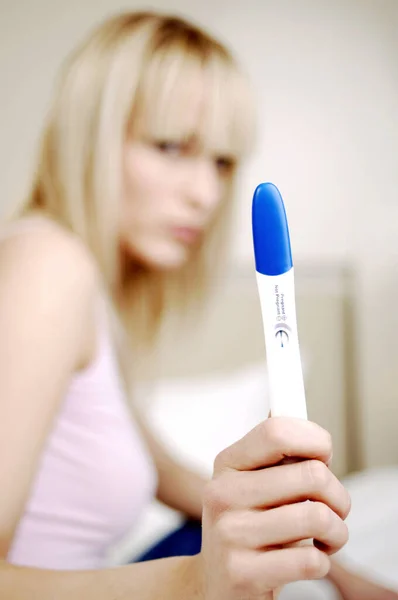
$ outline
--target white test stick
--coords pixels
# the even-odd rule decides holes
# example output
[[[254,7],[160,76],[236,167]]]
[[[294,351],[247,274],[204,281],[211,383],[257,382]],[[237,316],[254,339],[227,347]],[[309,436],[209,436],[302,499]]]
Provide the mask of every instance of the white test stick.
[[[296,316],[294,273],[288,224],[284,204],[279,190],[272,183],[263,183],[256,188],[253,199],[252,216],[254,249],[257,281],[264,329],[269,383],[271,416],[295,417],[307,419],[307,412],[304,383],[300,353]]]

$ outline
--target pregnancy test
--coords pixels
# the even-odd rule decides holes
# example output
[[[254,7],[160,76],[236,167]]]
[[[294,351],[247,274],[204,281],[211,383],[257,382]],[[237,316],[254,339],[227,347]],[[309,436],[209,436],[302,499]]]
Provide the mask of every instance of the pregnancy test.
[[[277,187],[271,183],[262,183],[256,188],[253,199],[252,212],[253,239],[258,290],[260,301],[266,349],[268,372],[271,416],[295,417],[303,419],[307,418],[305,391],[299,344],[296,313],[294,273],[288,224],[283,200]]]

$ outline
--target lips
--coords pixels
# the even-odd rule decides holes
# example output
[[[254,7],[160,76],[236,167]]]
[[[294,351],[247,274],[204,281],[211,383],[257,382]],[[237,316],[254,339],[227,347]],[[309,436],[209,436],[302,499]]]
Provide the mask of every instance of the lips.
[[[202,235],[202,230],[198,228],[182,226],[172,227],[172,233],[174,238],[182,243],[190,245],[196,243]]]

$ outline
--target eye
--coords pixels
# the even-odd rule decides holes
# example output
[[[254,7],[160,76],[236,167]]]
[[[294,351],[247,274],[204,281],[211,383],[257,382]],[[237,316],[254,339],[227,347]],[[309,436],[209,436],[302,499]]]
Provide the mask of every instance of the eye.
[[[232,158],[220,156],[221,157],[216,157],[215,162],[218,171],[222,174],[228,174],[233,170],[235,166],[235,162]]]
[[[162,140],[162,141],[155,142],[155,147],[161,152],[170,155],[176,156],[181,155],[184,151],[183,144],[176,142]]]

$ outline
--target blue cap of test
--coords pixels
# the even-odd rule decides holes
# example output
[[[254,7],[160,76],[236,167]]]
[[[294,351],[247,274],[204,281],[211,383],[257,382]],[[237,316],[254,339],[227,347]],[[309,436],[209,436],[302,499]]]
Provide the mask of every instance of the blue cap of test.
[[[280,275],[289,271],[293,266],[288,225],[283,199],[277,187],[271,183],[261,183],[256,189],[253,197],[252,210],[252,220],[254,249],[256,269],[259,273],[270,276]]]

